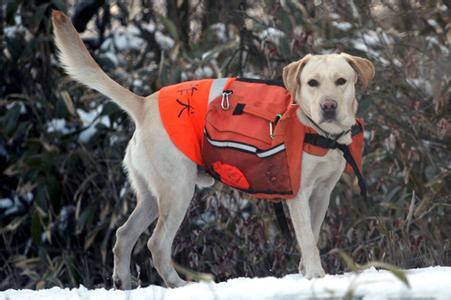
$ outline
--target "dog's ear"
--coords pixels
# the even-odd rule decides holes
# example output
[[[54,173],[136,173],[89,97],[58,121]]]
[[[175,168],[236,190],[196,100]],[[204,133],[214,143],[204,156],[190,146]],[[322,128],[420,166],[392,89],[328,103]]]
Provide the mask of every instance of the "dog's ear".
[[[375,74],[375,68],[372,62],[367,59],[356,56],[350,55],[346,53],[341,53],[341,54],[353,68],[357,73],[358,74],[358,78],[364,89],[366,89],[370,81],[374,78]]]
[[[283,68],[283,81],[286,88],[289,92],[293,99],[295,99],[297,90],[300,84],[300,73],[307,62],[312,55],[308,54],[301,59],[297,61],[291,63]]]

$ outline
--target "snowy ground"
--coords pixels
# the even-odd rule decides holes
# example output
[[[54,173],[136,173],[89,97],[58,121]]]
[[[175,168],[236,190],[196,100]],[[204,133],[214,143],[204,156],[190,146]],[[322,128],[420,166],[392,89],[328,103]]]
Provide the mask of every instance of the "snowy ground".
[[[89,290],[82,286],[76,289],[63,289],[55,287],[51,289],[35,291],[29,290],[9,290],[0,292],[0,300],[40,300],[47,299],[94,300],[153,299],[234,299],[281,299],[285,300],[292,299],[340,299],[348,294],[353,299],[451,299],[451,267],[430,267],[421,269],[414,269],[406,271],[410,288],[393,275],[387,271],[379,271],[373,268],[367,270],[359,274],[347,273],[343,275],[328,275],[324,278],[309,281],[300,275],[291,275],[281,278],[268,277],[264,278],[238,278],[219,283],[195,283],[178,289],[168,289],[157,286],[151,286],[130,291],[107,290],[103,289]]]

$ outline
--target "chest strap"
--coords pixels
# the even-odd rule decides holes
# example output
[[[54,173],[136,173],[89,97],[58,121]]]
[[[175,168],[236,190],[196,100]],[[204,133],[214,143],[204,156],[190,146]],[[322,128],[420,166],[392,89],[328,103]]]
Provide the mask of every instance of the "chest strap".
[[[311,144],[311,145],[327,149],[338,149],[342,152],[345,159],[348,164],[350,164],[354,172],[358,179],[358,183],[360,188],[360,195],[367,201],[367,191],[366,184],[365,180],[360,171],[356,163],[348,146],[343,144],[338,143],[337,141],[317,134],[306,133],[304,139],[304,143]],[[354,136],[358,134],[364,130],[359,124],[355,125],[351,128],[351,135]]]

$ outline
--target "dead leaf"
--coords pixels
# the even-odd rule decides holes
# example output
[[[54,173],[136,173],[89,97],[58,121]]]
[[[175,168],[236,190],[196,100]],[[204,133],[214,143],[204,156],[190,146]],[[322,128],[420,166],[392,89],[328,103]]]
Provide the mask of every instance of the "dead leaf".
[[[62,97],[67,109],[70,114],[70,115],[75,116],[76,114],[74,105],[72,99],[70,95],[67,91],[66,92],[65,90],[61,92],[61,97]]]

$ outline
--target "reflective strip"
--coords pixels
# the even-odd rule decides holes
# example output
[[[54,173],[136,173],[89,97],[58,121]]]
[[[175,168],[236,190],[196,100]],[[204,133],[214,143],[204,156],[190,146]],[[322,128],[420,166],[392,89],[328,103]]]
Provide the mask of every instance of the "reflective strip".
[[[221,78],[219,79],[214,79],[210,89],[209,97],[208,101],[209,103],[213,101],[216,98],[221,95],[227,82],[229,78]]]
[[[263,158],[268,157],[284,150],[285,150],[285,145],[283,144],[280,145],[275,147],[264,152],[258,153],[257,154],[258,157]]]
[[[216,147],[225,148],[233,148],[237,149],[242,150],[256,154],[259,158],[265,158],[276,154],[286,149],[285,145],[281,144],[275,147],[268,150],[262,152],[258,152],[259,150],[255,147],[248,145],[236,142],[228,141],[219,141],[211,140],[208,136],[204,136],[210,144]]]
[[[208,142],[214,146],[224,148],[234,148],[247,151],[250,152],[256,153],[257,152],[257,148],[248,145],[242,144],[236,142],[226,141],[216,141],[212,140],[207,137]]]

